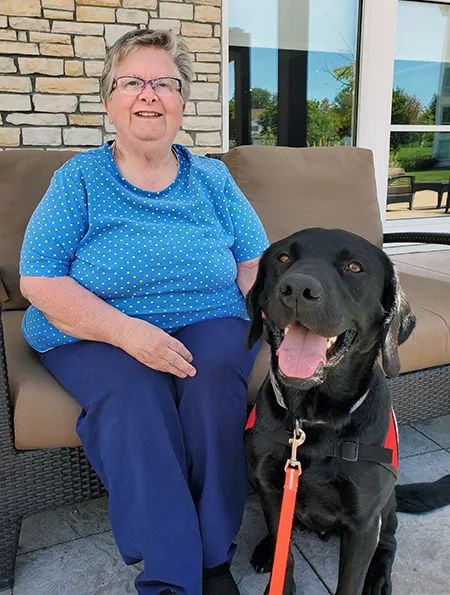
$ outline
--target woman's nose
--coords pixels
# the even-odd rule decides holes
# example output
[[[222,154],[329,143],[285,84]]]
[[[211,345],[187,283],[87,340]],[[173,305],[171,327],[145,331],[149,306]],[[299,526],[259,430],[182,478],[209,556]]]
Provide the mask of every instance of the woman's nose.
[[[146,83],[145,87],[140,92],[138,97],[141,99],[146,100],[158,100],[159,98],[158,96],[152,87],[150,83]]]

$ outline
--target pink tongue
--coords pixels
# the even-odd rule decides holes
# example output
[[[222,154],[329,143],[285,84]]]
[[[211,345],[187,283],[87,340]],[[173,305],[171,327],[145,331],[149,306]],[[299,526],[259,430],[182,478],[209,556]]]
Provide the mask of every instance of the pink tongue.
[[[320,363],[326,363],[327,338],[320,336],[312,331],[303,326],[293,325],[284,339],[277,353],[279,360],[279,368],[287,377],[304,378],[309,378],[315,373]]]

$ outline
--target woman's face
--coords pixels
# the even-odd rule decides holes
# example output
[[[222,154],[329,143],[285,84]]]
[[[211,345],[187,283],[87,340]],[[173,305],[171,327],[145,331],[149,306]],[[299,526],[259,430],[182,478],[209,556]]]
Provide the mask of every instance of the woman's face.
[[[116,87],[109,99],[104,101],[109,121],[116,129],[119,142],[121,137],[129,142],[144,141],[160,141],[170,146],[180,128],[185,107],[180,92],[175,92],[168,95],[158,96],[149,83],[137,96],[123,95]],[[161,49],[152,47],[145,47],[136,50],[121,61],[114,76],[135,76],[145,80],[153,79],[163,76],[181,77],[169,53]]]

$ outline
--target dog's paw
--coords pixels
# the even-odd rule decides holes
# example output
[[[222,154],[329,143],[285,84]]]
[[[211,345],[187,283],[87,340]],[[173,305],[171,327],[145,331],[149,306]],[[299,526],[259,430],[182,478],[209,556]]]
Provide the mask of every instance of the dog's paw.
[[[366,578],[362,595],[392,595],[392,584],[390,576],[383,574],[376,575],[371,573],[369,573]]]
[[[274,549],[272,541],[268,535],[260,541],[256,547],[254,551],[250,561],[256,572],[261,573],[266,573],[271,571],[273,564]]]

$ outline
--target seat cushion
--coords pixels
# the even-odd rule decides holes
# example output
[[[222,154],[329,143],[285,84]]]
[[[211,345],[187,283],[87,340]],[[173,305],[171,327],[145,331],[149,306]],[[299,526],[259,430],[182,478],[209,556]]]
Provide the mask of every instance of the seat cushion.
[[[444,269],[439,267],[439,253],[435,253],[437,262],[433,263],[432,253],[428,253],[424,260],[429,266],[415,266],[400,261],[404,258],[395,259],[399,274],[401,286],[407,295],[417,319],[416,327],[408,340],[400,348],[401,373],[450,364],[450,260],[447,261],[447,274]],[[450,256],[450,252],[446,252],[448,258]]]
[[[19,449],[34,449],[67,446],[77,446],[81,444],[75,429],[76,420],[80,412],[80,407],[76,402],[44,368],[41,364],[38,356],[25,341],[20,328],[24,311],[5,311],[2,315],[4,329],[9,380],[14,410],[15,447]]]
[[[366,149],[351,147],[313,147],[307,148],[248,146],[241,146],[231,150],[222,157],[236,182],[259,215],[271,243],[302,229],[310,227],[340,228],[361,235],[376,245],[381,247],[383,235],[375,182],[372,152]]]
[[[3,306],[4,310],[25,309],[29,304],[22,296],[19,289],[19,256],[26,226],[32,214],[48,187],[54,171],[63,165],[76,152],[51,150],[47,151],[30,149],[0,151],[0,221],[8,223],[2,225],[0,237],[0,277],[4,285],[7,296],[0,293],[0,300],[5,302]]]

